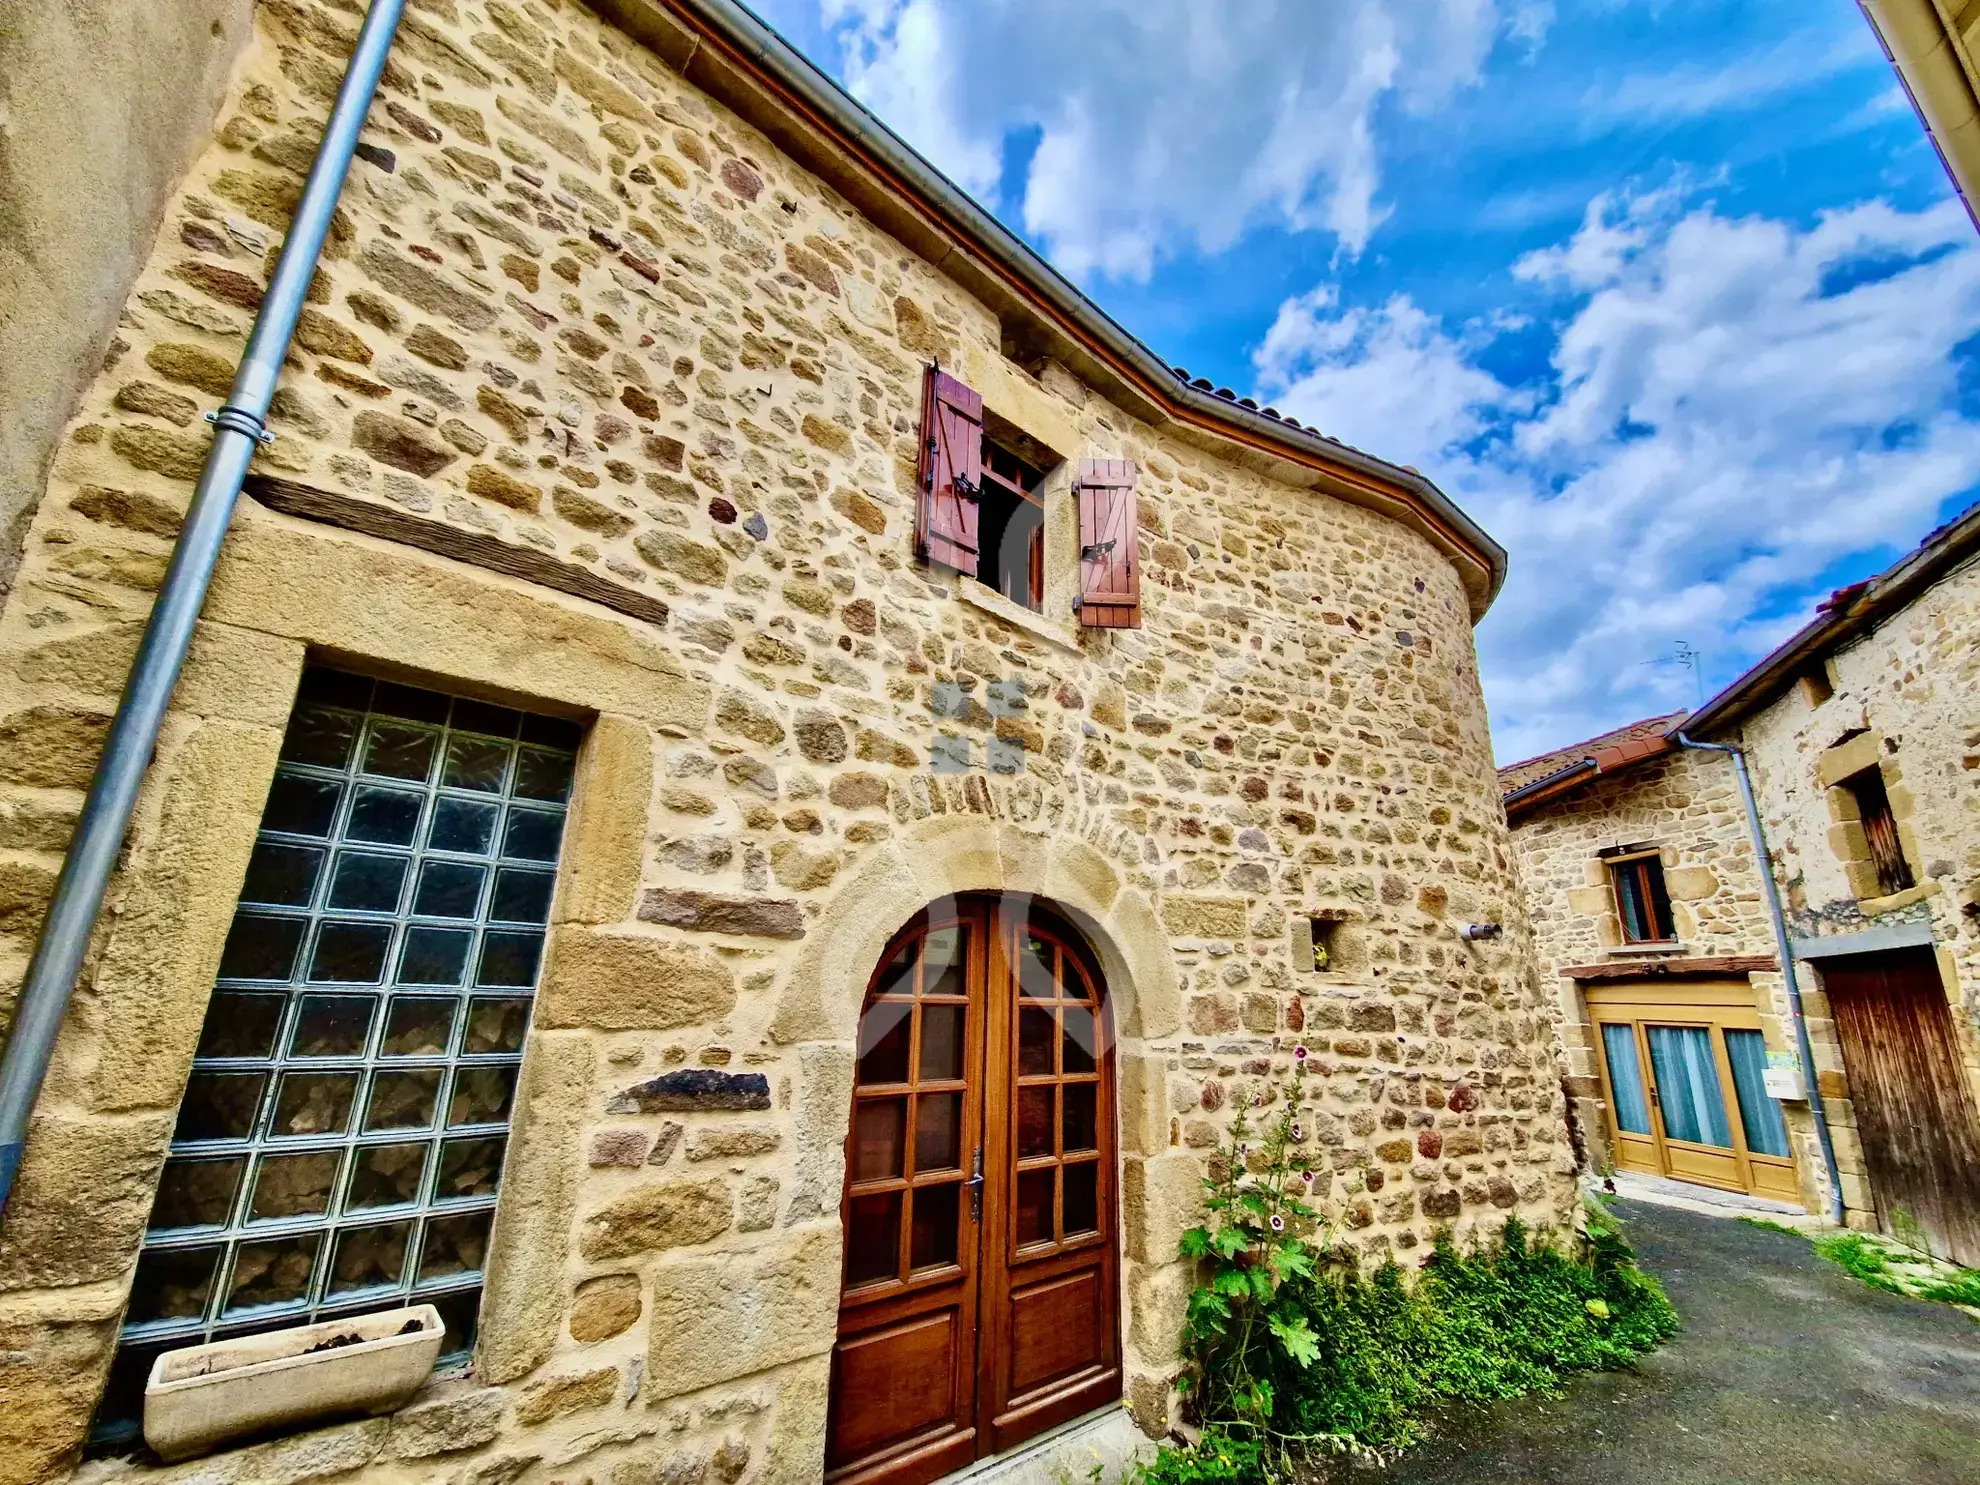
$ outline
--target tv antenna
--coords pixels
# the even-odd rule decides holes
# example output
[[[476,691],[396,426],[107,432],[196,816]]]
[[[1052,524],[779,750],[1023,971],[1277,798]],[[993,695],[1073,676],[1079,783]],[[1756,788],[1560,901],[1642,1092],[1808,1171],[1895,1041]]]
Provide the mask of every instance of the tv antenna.
[[[1686,640],[1680,639],[1675,641],[1671,652],[1639,663],[1647,665],[1675,665],[1688,670],[1691,674],[1695,690],[1697,707],[1702,709],[1705,701],[1705,687],[1703,667],[1703,652],[1695,648]]]

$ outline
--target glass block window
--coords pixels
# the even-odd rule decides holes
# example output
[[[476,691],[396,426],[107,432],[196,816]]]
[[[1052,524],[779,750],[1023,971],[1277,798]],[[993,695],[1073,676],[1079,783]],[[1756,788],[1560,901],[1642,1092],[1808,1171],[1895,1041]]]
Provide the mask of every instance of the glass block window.
[[[348,1314],[431,1301],[448,1321],[447,1353],[463,1357],[472,1344],[487,1243],[555,879],[580,730],[572,723],[320,668],[306,672],[225,949],[137,1269],[117,1363],[94,1432],[99,1446],[135,1435],[146,1373],[161,1350]]]

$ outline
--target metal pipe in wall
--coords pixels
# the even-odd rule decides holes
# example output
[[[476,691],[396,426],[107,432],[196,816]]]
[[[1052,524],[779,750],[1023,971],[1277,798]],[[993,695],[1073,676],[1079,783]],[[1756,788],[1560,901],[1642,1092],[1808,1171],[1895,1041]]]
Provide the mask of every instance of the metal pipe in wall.
[[[27,1129],[166,711],[190,643],[251,458],[268,434],[265,420],[355,149],[400,21],[404,0],[372,0],[227,401],[211,418],[214,438],[99,760],[29,966],[0,1066],[0,1221],[22,1159]]]
[[[1744,751],[1732,745],[1694,741],[1680,730],[1672,736],[1685,748],[1725,754],[1733,761],[1774,935],[1808,1099],[1824,1161],[1830,1200],[1830,1219],[1838,1225],[1843,1224],[1844,1214],[1839,1172],[1831,1134],[1820,1092],[1799,988],[1796,964]]]

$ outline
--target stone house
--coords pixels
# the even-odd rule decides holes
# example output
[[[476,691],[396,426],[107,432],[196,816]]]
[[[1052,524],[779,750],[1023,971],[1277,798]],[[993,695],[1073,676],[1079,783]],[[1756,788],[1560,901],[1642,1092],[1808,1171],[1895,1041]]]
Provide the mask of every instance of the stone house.
[[[1970,990],[1979,975],[1980,721],[1973,700],[1980,675],[1980,507],[1935,532],[1890,570],[1831,596],[1809,624],[1695,713],[1661,717],[1500,771],[1541,970],[1555,982],[1576,1124],[1596,1162],[1830,1209],[1829,1175],[1801,1070],[1787,988],[1736,773],[1726,755],[1684,747],[1679,737],[1739,747],[1746,757],[1786,930],[1845,1217],[1971,1264],[1980,1262],[1980,1141],[1974,1119],[1980,1056]],[[1768,1068],[1785,1095],[1768,1096]]]
[[[1471,632],[1503,577],[1503,553],[1425,480],[1165,367],[744,11],[716,0],[418,0],[406,14],[203,615],[0,1221],[0,1482],[105,1479],[693,1482],[932,1479],[1070,1420],[1121,1408],[1150,1436],[1172,1426],[1177,1331],[1191,1276],[1175,1252],[1219,1134],[1309,1051],[1313,1190],[1368,1261],[1523,1218],[1559,1228],[1575,1207],[1549,1009],[1540,999],[1497,796]],[[361,12],[353,0],[261,0],[174,35],[194,66],[146,77],[140,47],[74,37],[81,74],[154,89],[149,237],[42,225],[95,266],[103,341],[48,441],[9,468],[47,468],[0,621],[0,984],[17,985],[187,499]],[[147,1368],[164,1350],[324,1317],[431,1301],[449,1327],[441,1372],[413,1406],[167,1469],[132,1452]],[[19,126],[44,132],[67,97],[54,79]]]

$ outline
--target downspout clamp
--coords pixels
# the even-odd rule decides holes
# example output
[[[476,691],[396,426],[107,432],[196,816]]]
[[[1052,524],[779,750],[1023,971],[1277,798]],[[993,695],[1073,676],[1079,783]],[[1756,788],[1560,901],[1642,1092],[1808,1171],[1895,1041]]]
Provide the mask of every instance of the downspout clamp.
[[[402,12],[405,0],[372,0],[225,405],[210,416],[215,435],[93,777],[27,972],[0,1067],[0,1219],[3,1215],[22,1159],[28,1124],[173,692],[191,641],[250,460],[260,444],[270,439],[265,418]]]
[[[1684,748],[1726,754],[1734,765],[1774,935],[1807,1096],[1825,1166],[1830,1198],[1830,1220],[1842,1226],[1844,1215],[1839,1172],[1831,1134],[1820,1092],[1798,981],[1795,960],[1744,751],[1732,745],[1694,741],[1680,730],[1671,736]]]

